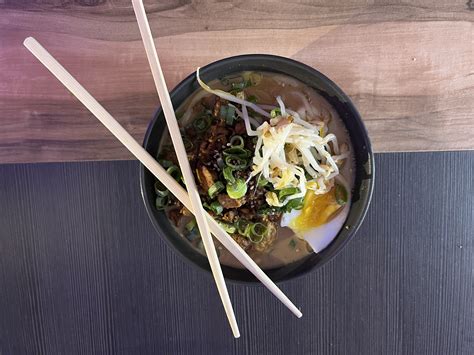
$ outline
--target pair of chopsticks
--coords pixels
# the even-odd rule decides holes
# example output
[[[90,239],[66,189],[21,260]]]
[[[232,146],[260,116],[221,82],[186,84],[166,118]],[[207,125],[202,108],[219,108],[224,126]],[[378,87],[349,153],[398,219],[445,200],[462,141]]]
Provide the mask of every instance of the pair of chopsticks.
[[[234,336],[238,339],[240,335],[238,327],[210,232],[251,272],[294,314],[299,318],[303,315],[298,309],[288,298],[228,234],[219,225],[203,208],[201,202],[187,157],[169,94],[166,85],[146,15],[142,0],[132,0],[133,5],[157,90],[180,165],[185,181],[187,193],[161,166],[99,103],[68,71],[32,37],[25,38],[24,46],[84,105],[89,109],[92,113],[148,170],[154,174],[185,207],[194,213],[217,287]]]

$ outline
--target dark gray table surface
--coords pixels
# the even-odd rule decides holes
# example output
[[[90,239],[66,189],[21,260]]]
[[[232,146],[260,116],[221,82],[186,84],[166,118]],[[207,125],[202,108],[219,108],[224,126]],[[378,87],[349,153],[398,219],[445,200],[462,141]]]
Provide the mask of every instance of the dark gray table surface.
[[[334,260],[306,277],[282,284],[282,289],[302,309],[304,316],[299,321],[263,288],[228,285],[242,334],[239,340],[233,339],[211,278],[183,262],[157,235],[148,219],[139,195],[138,162],[97,162],[0,166],[0,354],[385,354],[474,354],[474,152],[453,152],[449,153],[411,153],[376,155],[376,186],[371,208],[358,234]]]

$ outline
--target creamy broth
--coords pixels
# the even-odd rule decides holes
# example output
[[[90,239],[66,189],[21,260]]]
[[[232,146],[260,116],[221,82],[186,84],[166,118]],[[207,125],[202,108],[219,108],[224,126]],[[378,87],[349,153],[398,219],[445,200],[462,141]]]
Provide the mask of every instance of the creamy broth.
[[[351,155],[352,149],[349,137],[343,123],[334,109],[326,100],[313,89],[293,78],[279,74],[264,72],[259,72],[259,81],[257,85],[245,88],[246,95],[258,97],[258,105],[265,105],[277,107],[275,97],[280,96],[288,109],[298,112],[301,117],[307,117],[307,122],[327,120],[328,133],[336,134],[339,145],[346,144],[349,150],[349,156],[340,168],[340,174],[353,186],[353,171],[354,163]],[[289,227],[278,227],[276,239],[268,250],[261,252],[252,249],[248,253],[259,266],[264,269],[277,268],[300,260],[310,255],[313,251],[306,241],[299,239]],[[187,127],[192,123],[202,99],[213,95],[199,89],[177,109],[177,115],[180,119],[180,127]],[[219,254],[220,262],[225,265],[237,268],[244,268],[216,239],[215,241]],[[183,234],[183,228],[189,220],[189,216],[181,219],[176,229],[181,236],[186,239]],[[213,88],[228,90],[228,87],[218,80],[207,83]],[[164,145],[171,144],[167,131],[162,140],[160,151]],[[195,241],[189,241],[197,251],[204,253],[202,247]]]

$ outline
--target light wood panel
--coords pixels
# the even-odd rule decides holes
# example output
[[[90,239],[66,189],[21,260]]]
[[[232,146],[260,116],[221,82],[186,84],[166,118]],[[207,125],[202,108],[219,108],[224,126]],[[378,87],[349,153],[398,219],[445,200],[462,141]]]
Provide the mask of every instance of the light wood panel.
[[[474,149],[474,12],[466,1],[406,1],[352,1],[286,2],[245,1],[233,2],[193,1],[145,2],[168,83],[171,88],[197,67],[224,57],[246,53],[270,53],[290,57],[311,65],[330,77],[350,95],[364,118],[376,152]],[[155,109],[159,105],[131,6],[128,1],[105,1],[95,5],[95,0],[84,0],[70,4],[55,0],[46,2],[7,2],[0,6],[0,162],[17,162],[122,159],[131,157],[114,139],[20,44],[26,36],[33,35],[76,76],[135,137],[140,140]]]

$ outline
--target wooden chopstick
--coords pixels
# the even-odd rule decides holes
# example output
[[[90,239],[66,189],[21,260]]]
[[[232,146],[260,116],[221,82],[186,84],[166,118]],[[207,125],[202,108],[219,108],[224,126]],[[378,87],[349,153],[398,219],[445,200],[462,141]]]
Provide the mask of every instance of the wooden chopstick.
[[[164,77],[156,50],[151,32],[142,0],[132,0],[133,6],[149,63],[155,84],[174,147],[184,179],[196,221],[218,291],[234,336],[236,338],[240,337],[239,330],[222,271],[214,243],[212,239],[202,203],[189,162],[178,124]]]
[[[91,112],[147,169],[168,188],[171,193],[187,208],[192,212],[193,210],[187,193],[161,166],[105,109],[47,50],[32,37],[27,37],[24,42],[24,46]],[[301,312],[235,241],[218,224],[211,216],[207,215],[209,225],[213,234],[229,251],[232,254],[259,280],[264,284],[266,288],[286,306],[293,314],[299,318],[302,316]]]

